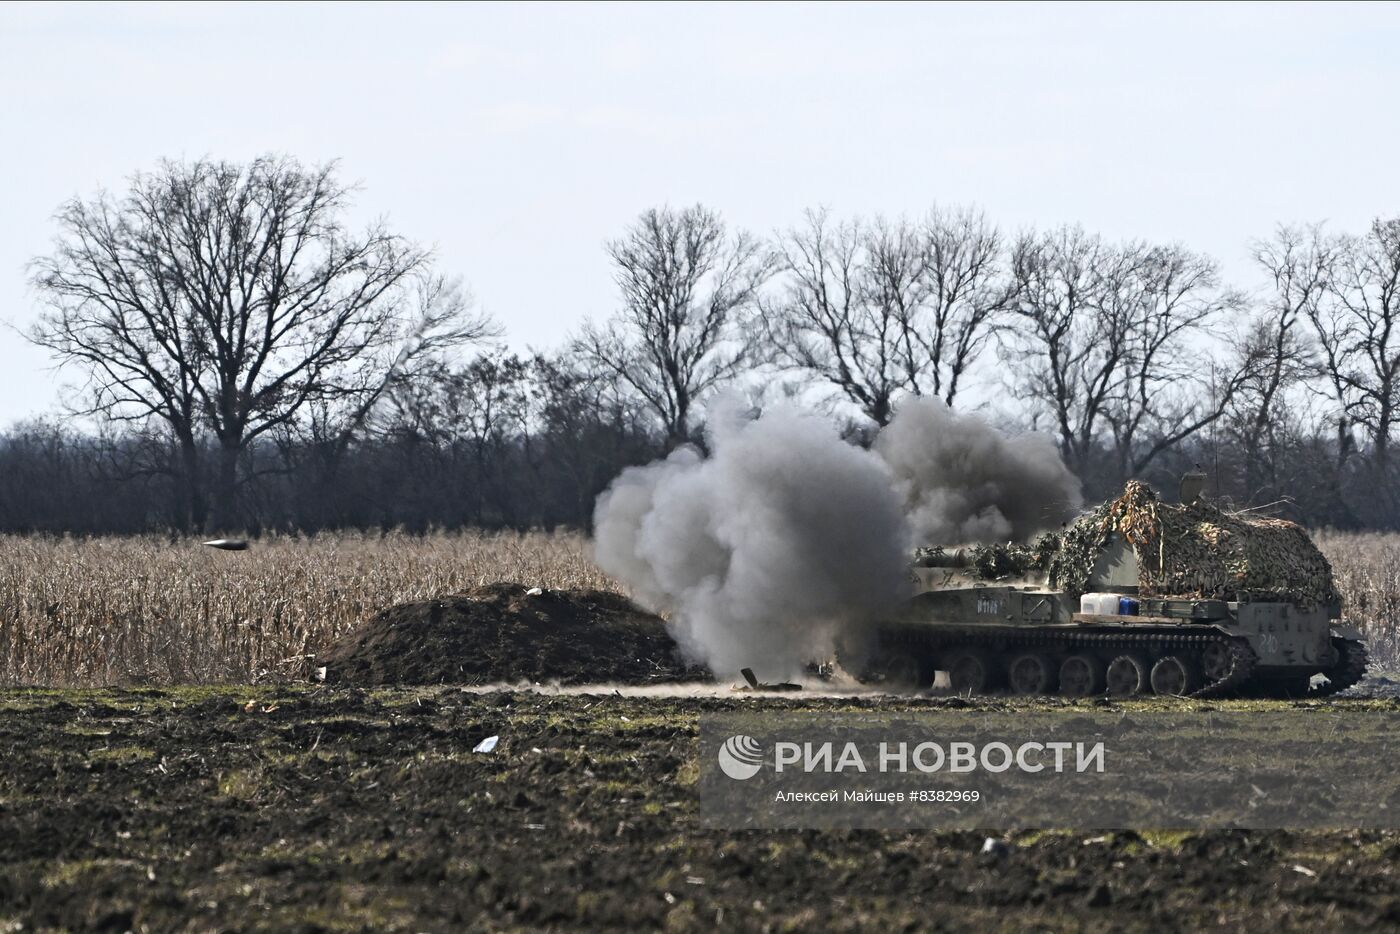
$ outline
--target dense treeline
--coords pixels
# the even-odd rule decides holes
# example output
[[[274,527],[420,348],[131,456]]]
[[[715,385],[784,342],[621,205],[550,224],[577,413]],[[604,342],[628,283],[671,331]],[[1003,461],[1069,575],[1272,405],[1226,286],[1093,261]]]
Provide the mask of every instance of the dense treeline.
[[[337,455],[313,446],[255,448],[250,454],[250,475],[240,493],[245,528],[311,531],[347,527],[374,529],[588,527],[595,497],[622,468],[662,454],[662,445],[634,414],[616,419],[557,423],[546,430],[492,435],[490,439],[432,437],[409,430],[359,439]],[[179,530],[183,522],[177,483],[168,464],[173,455],[154,438],[131,435],[103,437],[72,430],[55,421],[25,423],[0,434],[0,531],[94,534]],[[1396,528],[1389,490],[1371,481],[1360,462],[1338,477],[1335,446],[1327,438],[1281,438],[1270,450],[1271,484],[1284,498],[1254,498],[1269,514],[1286,515],[1314,525],[1344,528]],[[1199,463],[1210,473],[1210,494],[1247,506],[1240,448],[1206,441],[1186,443],[1143,475],[1170,496],[1181,474]],[[1106,498],[1115,487],[1103,476],[1085,483],[1089,499]]]
[[[553,361],[493,355],[395,396],[355,436],[317,439],[293,431],[247,449],[238,494],[242,528],[310,531],[341,527],[410,529],[586,526],[595,498],[623,466],[647,461],[657,453],[657,439],[637,410],[601,397],[598,385],[561,370]],[[51,420],[24,423],[0,435],[0,530],[22,532],[119,533],[189,529],[178,445],[157,433],[126,431],[100,435],[76,430]],[[203,455],[214,455],[217,441],[205,438]],[[207,488],[214,478],[196,477],[194,485]]]
[[[517,356],[494,347],[500,328],[475,310],[458,280],[435,271],[431,254],[378,224],[357,232],[344,221],[348,192],[328,167],[268,156],[248,164],[171,162],[133,178],[129,193],[63,205],[54,252],[34,261],[34,285],[47,304],[30,336],[83,378],[75,403],[88,419],[24,423],[0,435],[0,530],[89,531],[586,526],[595,497],[620,469],[704,439],[703,412],[718,392],[735,389],[759,406],[790,398],[830,407],[858,444],[890,419],[904,395],[932,396],[1013,429],[1049,432],[1092,501],[1136,475],[1172,492],[1181,473],[1198,464],[1209,472],[1214,496],[1321,526],[1400,528],[1392,444],[1400,411],[1400,220],[1379,220],[1359,236],[1286,225],[1250,245],[1257,274],[1249,292],[1223,281],[1217,261],[1179,244],[1109,241],[1075,226],[1007,233],[975,209],[935,209],[916,219],[838,218],[820,210],[768,238],[733,229],[706,207],[649,209],[605,249],[619,289],[619,310],[609,321],[584,323],[560,351]]]

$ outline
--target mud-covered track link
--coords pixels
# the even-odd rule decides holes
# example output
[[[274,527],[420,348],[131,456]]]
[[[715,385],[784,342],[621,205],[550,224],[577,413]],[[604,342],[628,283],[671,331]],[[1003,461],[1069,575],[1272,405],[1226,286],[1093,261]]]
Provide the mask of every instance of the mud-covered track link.
[[[1266,696],[1323,696],[1338,693],[1362,680],[1368,658],[1362,642],[1338,636],[1331,638],[1338,661],[1316,672],[1327,680],[1313,685],[1309,673],[1282,680],[1259,668],[1256,655],[1246,639],[1217,631],[1183,632],[1181,627],[1139,627],[1134,633],[974,626],[908,627],[884,629],[868,659],[854,666],[860,680],[918,689],[930,687],[934,671],[948,671],[951,689],[958,693],[986,693],[1005,689],[1016,694],[1060,693],[1070,696],[1161,694],[1198,698],[1215,698],[1249,693]]]

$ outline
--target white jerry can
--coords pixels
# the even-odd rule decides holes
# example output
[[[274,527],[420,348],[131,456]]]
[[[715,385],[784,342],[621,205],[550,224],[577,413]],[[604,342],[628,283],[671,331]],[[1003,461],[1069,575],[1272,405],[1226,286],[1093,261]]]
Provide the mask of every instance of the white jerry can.
[[[1080,612],[1089,615],[1119,615],[1119,609],[1120,595],[1115,593],[1088,593],[1081,595]]]

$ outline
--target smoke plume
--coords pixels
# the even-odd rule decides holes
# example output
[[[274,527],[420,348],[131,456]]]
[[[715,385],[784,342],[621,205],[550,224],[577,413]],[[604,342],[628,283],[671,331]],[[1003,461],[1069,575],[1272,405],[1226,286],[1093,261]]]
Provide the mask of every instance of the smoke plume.
[[[1078,481],[1064,464],[1050,438],[1042,434],[1003,435],[975,415],[958,415],[938,399],[916,398],[906,400],[890,424],[878,435],[873,447],[894,472],[896,485],[907,507],[916,542],[924,545],[1028,540],[1034,533],[1056,527],[1077,514],[1083,504]]]
[[[842,440],[828,420],[781,409],[740,425],[712,419],[712,456],[705,460],[692,448],[681,448],[663,461],[625,471],[597,503],[595,520],[598,565],[627,584],[638,601],[654,611],[671,611],[672,631],[685,654],[726,675],[750,664],[765,678],[793,676],[807,660],[828,658],[840,626],[890,611],[909,594],[907,567],[910,542],[904,510],[887,467],[874,455]]]
[[[670,613],[672,634],[688,657],[726,675],[751,665],[764,677],[791,677],[807,662],[829,658],[842,628],[880,618],[898,607],[910,594],[909,562],[913,543],[947,544],[1022,538],[1067,519],[1080,504],[1077,483],[1047,439],[1030,436],[1007,438],[977,418],[955,415],[939,401],[908,400],[868,452],[843,440],[828,420],[784,408],[750,421],[722,413],[711,419],[710,458],[687,446],[658,462],[624,471],[598,501],[595,512],[595,555],[600,567],[626,584],[637,601],[653,611]]]

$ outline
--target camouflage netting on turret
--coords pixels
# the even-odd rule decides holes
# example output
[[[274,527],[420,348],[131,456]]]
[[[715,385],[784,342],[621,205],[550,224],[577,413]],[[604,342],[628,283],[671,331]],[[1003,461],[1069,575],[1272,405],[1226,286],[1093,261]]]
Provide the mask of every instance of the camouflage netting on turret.
[[[1201,500],[1189,505],[1162,504],[1151,489],[1139,481],[1129,481],[1122,496],[1080,517],[1063,531],[1043,534],[1033,544],[984,546],[973,550],[973,564],[984,577],[993,578],[1038,571],[1046,574],[1049,585],[1075,595],[1084,592],[1097,559],[1114,534],[1121,535],[1135,550],[1139,565],[1139,585],[1142,595],[1206,597],[1234,600],[1244,595],[1256,600],[1277,600],[1316,605],[1328,604],[1337,598],[1330,564],[1299,525],[1285,520],[1247,517],[1223,511]]]

